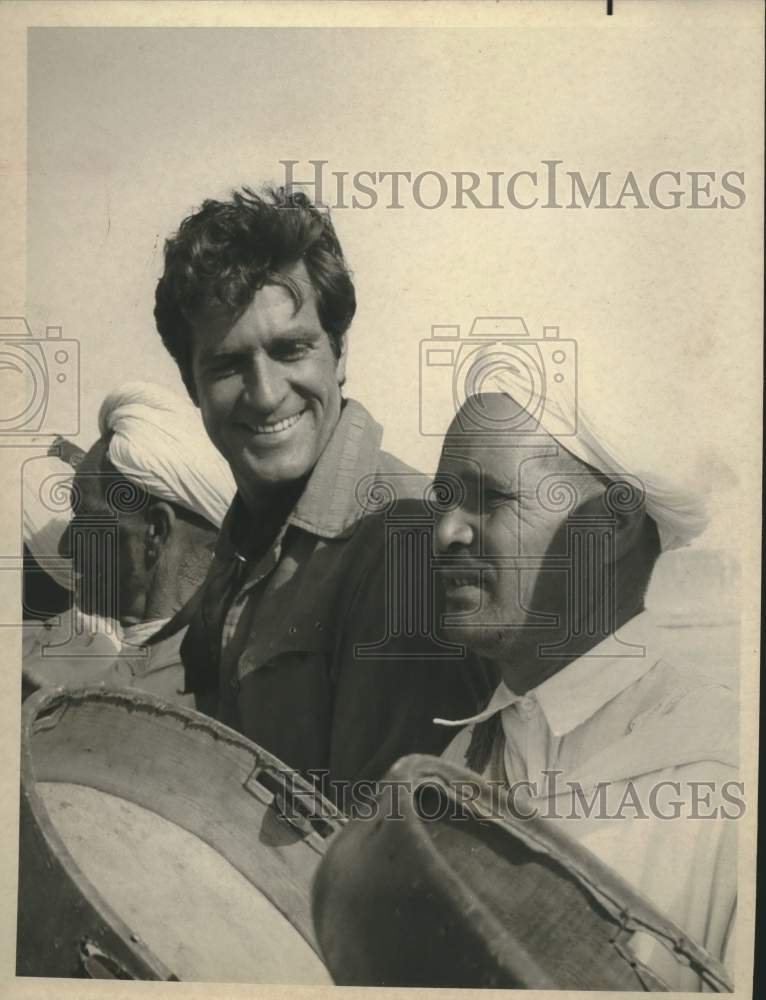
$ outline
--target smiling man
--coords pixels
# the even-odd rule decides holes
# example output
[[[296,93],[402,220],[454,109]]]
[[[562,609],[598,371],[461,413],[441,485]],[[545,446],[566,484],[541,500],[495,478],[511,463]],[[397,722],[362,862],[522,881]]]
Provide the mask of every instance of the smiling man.
[[[483,672],[456,659],[422,658],[423,642],[386,632],[392,611],[385,517],[370,514],[366,500],[380,487],[417,516],[427,481],[380,447],[383,430],[357,401],[343,398],[348,332],[356,307],[354,287],[331,220],[301,193],[269,192],[262,196],[244,188],[227,201],[206,201],[165,245],[165,271],[157,287],[155,315],[159,332],[203,418],[209,436],[229,464],[239,490],[222,528],[215,557],[182,649],[190,689],[215,697],[215,714],[296,769],[344,783],[378,776],[398,757],[409,752],[441,752],[448,738],[431,720],[446,708],[477,708],[487,688]]]
[[[209,301],[192,323],[194,346],[191,365],[196,397],[211,440],[229,461],[243,500],[251,511],[273,509],[278,497],[287,497],[314,466],[338,423],[342,404],[339,389],[345,374],[345,341],[323,330],[307,264],[299,260],[274,277],[281,283],[266,284],[256,298],[233,322],[229,309]]]

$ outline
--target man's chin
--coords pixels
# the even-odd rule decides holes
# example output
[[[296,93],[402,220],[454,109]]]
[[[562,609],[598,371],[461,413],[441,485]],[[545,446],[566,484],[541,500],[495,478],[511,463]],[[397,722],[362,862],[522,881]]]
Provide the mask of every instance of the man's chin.
[[[447,621],[442,625],[440,633],[447,641],[465,646],[472,653],[492,659],[503,658],[513,646],[519,634],[519,629],[511,626],[475,622],[471,623],[467,621],[448,625],[449,615],[446,615]]]
[[[86,601],[75,600],[75,605],[80,613],[86,616],[102,618],[108,618],[109,616],[106,611],[100,608],[96,604],[92,604]],[[112,608],[112,613],[115,611]]]
[[[496,630],[489,626],[477,623],[461,622],[449,623],[450,615],[446,614],[446,620],[441,628],[441,634],[450,642],[462,644],[477,652],[491,644],[495,641],[495,634]]]
[[[309,475],[315,463],[314,455],[304,457],[289,453],[284,455],[259,456],[247,455],[242,462],[238,463],[237,480],[241,477],[254,488],[260,487],[271,489],[297,482]]]
[[[121,612],[118,594],[110,594],[102,588],[84,585],[81,581],[73,596],[73,604],[81,614],[94,617],[119,620]]]

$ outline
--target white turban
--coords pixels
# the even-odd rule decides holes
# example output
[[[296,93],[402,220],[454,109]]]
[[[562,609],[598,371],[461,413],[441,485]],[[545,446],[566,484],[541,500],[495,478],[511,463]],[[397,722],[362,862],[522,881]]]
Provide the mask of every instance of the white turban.
[[[610,478],[629,477],[639,481],[645,496],[645,508],[657,525],[663,551],[685,546],[705,529],[708,520],[706,499],[698,483],[693,484],[684,479],[681,471],[683,442],[672,439],[666,430],[663,441],[654,439],[641,418],[635,414],[604,403],[602,420],[597,420],[592,405],[584,406],[574,386],[568,392],[546,387],[546,377],[531,380],[529,363],[515,364],[508,355],[501,362],[498,349],[488,346],[475,354],[474,369],[487,371],[472,391],[485,393],[498,392],[508,395],[514,402],[539,421],[540,426],[568,452]]]
[[[41,456],[25,463],[22,470],[23,500],[23,535],[24,543],[38,563],[59,585],[68,589],[73,588],[70,561],[59,555],[58,546],[71,518],[70,497],[74,469],[69,463],[55,456]]]
[[[98,415],[101,435],[110,434],[108,459],[126,478],[147,490],[152,496],[179,504],[219,527],[236,491],[236,487],[228,465],[207,437],[199,413],[191,402],[158,385],[145,382],[130,382],[109,393],[102,404]]]

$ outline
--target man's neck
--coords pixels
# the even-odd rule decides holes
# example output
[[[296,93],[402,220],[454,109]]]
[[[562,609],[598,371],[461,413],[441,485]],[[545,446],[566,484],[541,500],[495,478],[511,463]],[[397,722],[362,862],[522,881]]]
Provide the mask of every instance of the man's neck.
[[[236,548],[240,553],[251,559],[259,559],[274,542],[300,497],[306,484],[306,478],[276,488],[245,490],[239,489],[245,516],[235,523],[233,540]]]
[[[190,551],[174,558],[167,564],[162,566],[152,581],[146,594],[141,616],[120,622],[124,626],[135,625],[145,621],[165,620],[173,618],[191,599],[203,583],[210,560],[210,554],[207,550],[196,558],[194,552]]]
[[[542,649],[550,649],[557,641],[553,634],[536,632],[525,643],[523,649],[513,649],[498,666],[505,685],[516,694],[524,695],[559,673],[576,660],[585,655],[616,632],[625,624],[644,610],[643,600],[629,602],[618,609],[615,619],[615,627],[608,633],[588,632],[584,629],[560,646],[556,655],[542,653]]]
[[[147,598],[143,618],[120,622],[125,627],[134,626],[148,621],[165,620],[172,618],[183,605],[184,601],[178,592],[178,588],[169,585],[162,587],[153,587]]]

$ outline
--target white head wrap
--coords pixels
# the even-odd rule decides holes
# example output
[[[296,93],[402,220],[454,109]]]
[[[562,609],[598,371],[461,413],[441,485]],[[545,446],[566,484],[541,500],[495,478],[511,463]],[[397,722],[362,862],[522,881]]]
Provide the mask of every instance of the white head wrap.
[[[623,475],[639,480],[644,492],[646,510],[657,524],[662,550],[667,551],[687,544],[705,529],[708,520],[706,499],[698,484],[689,484],[680,473],[681,461],[674,462],[675,449],[666,432],[664,442],[653,440],[637,416],[611,408],[609,424],[587,411],[575,391],[564,392],[546,391],[544,378],[536,387],[530,383],[528,366],[507,361],[498,366],[498,353],[491,346],[477,352],[475,366],[489,371],[475,391],[504,393],[538,420],[541,427],[567,451],[608,477],[617,478]]]
[[[152,496],[179,504],[219,527],[237,489],[228,465],[207,437],[199,413],[191,402],[158,385],[145,382],[130,382],[110,392],[102,403],[99,413],[99,427],[102,435],[111,433],[108,454],[109,460],[126,478],[147,490]]]
[[[69,560],[59,556],[59,544],[71,518],[70,500],[71,486],[74,470],[69,463],[55,456],[41,456],[25,462],[22,470],[23,504],[22,510],[24,543],[39,564],[59,585],[68,589],[72,589],[72,576]]]

